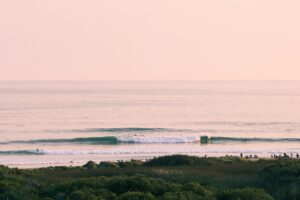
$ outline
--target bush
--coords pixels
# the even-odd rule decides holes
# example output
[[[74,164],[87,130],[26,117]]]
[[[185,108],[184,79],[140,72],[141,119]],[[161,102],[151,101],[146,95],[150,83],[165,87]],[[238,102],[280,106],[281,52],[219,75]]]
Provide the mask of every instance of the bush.
[[[202,165],[210,165],[208,161],[208,159],[202,158],[195,156],[177,155],[172,155],[170,156],[166,156],[155,158],[151,160],[146,162],[144,165],[147,166],[179,166],[183,165],[187,166]]]
[[[141,166],[142,164],[142,162],[133,160],[129,161],[120,161],[117,163],[119,167],[120,166],[122,168],[137,167]]]
[[[96,169],[97,168],[97,164],[95,162],[91,161],[87,162],[84,166],[83,164],[83,168],[88,169]]]
[[[108,200],[115,200],[117,199],[117,195],[116,194],[111,192],[111,191],[104,189],[99,189],[101,190],[97,190],[95,194],[98,198]]]
[[[191,183],[184,185],[183,190],[188,191],[189,191],[195,194],[199,197],[202,197],[202,199],[209,200],[215,200],[215,198],[212,192],[209,191],[199,184],[195,183]]]
[[[244,162],[247,161],[240,158],[241,157],[233,156],[223,156],[225,157],[221,157],[220,160],[221,160],[225,163],[238,163],[244,161]]]
[[[119,165],[117,163],[113,162],[100,162],[98,166],[100,168],[119,168]]]
[[[118,200],[155,200],[155,197],[150,193],[134,192],[127,192],[119,196]]]
[[[79,190],[72,192],[69,196],[71,197],[68,199],[73,200],[97,200],[96,196],[91,192],[87,190]]]
[[[284,160],[276,164],[265,168],[262,170],[261,175],[263,179],[263,184],[266,190],[268,191],[274,196],[278,199],[300,199],[300,162],[289,160]]]
[[[166,193],[163,197],[163,200],[212,200],[210,199],[205,197],[199,196],[200,195],[194,193],[190,191],[182,191],[178,192],[170,192]]]
[[[224,191],[219,194],[217,199],[220,200],[274,200],[274,198],[272,197],[263,190],[262,189],[250,188],[246,188],[242,189],[235,189]]]
[[[137,176],[127,177],[115,177],[110,179],[107,184],[107,189],[117,194],[121,194],[126,192],[129,191],[136,191],[144,193],[151,193],[159,196],[164,194],[164,193],[168,191],[172,191],[178,189],[178,186],[175,184],[171,184],[166,182],[162,180],[151,178],[139,175],[135,175]]]

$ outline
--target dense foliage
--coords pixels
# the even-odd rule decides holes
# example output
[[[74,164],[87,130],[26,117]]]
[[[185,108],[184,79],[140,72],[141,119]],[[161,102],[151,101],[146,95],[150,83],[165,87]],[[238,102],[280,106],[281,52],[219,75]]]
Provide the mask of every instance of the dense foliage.
[[[81,167],[52,167],[46,168],[25,170],[17,169],[11,169],[4,166],[0,166],[0,200],[36,200],[40,199],[51,200],[157,200],[271,200],[275,199],[296,200],[300,200],[300,160],[290,159],[262,160],[248,160],[235,157],[211,158],[202,158],[191,156],[174,155],[161,157],[144,162],[133,160],[129,162],[103,162],[98,164],[91,161]]]

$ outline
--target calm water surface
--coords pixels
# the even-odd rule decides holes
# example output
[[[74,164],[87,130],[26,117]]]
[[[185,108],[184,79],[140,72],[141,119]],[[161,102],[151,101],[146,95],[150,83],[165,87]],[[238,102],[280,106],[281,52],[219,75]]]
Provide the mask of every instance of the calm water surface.
[[[116,82],[102,81],[78,82],[72,82],[0,82],[0,163],[18,167],[27,166],[38,166],[80,164],[88,160],[113,160],[137,158],[146,158],[159,155],[179,153],[184,154],[218,156],[229,154],[236,155],[243,154],[256,154],[260,156],[268,157],[272,154],[278,154],[286,152],[295,154],[300,151],[300,82],[234,82],[146,82]],[[207,144],[199,144],[200,136],[209,136],[211,141]]]

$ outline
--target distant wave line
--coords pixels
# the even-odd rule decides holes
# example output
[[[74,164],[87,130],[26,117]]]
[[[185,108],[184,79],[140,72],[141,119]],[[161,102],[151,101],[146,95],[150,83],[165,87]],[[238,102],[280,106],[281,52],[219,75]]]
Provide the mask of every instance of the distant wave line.
[[[20,143],[27,144],[46,143],[77,143],[96,144],[116,144],[118,143],[117,138],[112,136],[108,136],[106,137],[92,137],[80,138],[62,139],[40,139],[36,140],[10,141],[0,142],[0,144],[16,144]]]
[[[282,129],[278,128],[267,129],[263,128],[255,127],[255,124],[239,122],[235,125],[235,127],[241,127],[238,129],[233,128],[225,129],[213,129],[207,128],[201,129],[187,129],[165,128],[154,128],[138,127],[116,128],[97,128],[75,129],[66,129],[50,130],[46,130],[38,131],[36,132],[57,133],[116,133],[114,134],[121,133],[266,133],[270,132],[279,133],[296,133],[300,131],[300,125],[295,127],[286,128]],[[222,125],[223,122],[206,122],[208,123],[203,123],[203,125]],[[261,123],[261,126],[266,127],[272,126],[272,122],[268,123]],[[273,126],[274,125],[280,125],[274,122]],[[248,128],[241,128],[243,127],[250,127]]]
[[[195,121],[197,122],[192,122],[190,123],[201,125],[225,125],[242,126],[266,126],[283,125],[299,125],[300,127],[300,123],[295,122],[273,121],[258,122],[236,121],[237,122],[231,121],[198,121],[200,122]]]
[[[156,128],[138,127],[126,127],[124,128],[93,128],[79,129],[75,129],[63,130],[65,129],[59,130],[46,130],[43,132],[111,132],[115,133],[132,132],[189,132],[194,130],[188,129],[182,129],[164,128]]]
[[[225,141],[248,142],[300,142],[300,138],[258,138],[252,137],[254,138],[240,137],[210,137],[209,140],[213,142],[216,141]]]

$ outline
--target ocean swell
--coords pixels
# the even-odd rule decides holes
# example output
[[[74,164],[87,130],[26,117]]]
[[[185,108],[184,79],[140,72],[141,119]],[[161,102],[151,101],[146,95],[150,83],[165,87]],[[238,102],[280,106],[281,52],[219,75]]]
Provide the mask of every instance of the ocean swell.
[[[170,136],[148,135],[124,135],[122,136],[116,136],[94,137],[71,138],[69,139],[40,139],[36,140],[14,141],[4,141],[0,142],[1,145],[18,144],[29,144],[52,143],[54,144],[59,143],[66,143],[83,144],[106,145],[115,145],[124,143],[131,144],[169,144],[192,143],[221,143],[236,142],[240,143],[251,142],[300,142],[300,138],[258,138],[252,137],[254,138],[244,137],[246,138],[240,137],[214,137],[204,136],[178,135]]]
[[[82,144],[80,143],[89,144],[100,144],[104,145],[106,144],[110,145],[117,144],[118,142],[116,137],[110,136],[106,136],[108,137],[92,137],[80,138],[62,139],[44,139],[34,140],[18,141],[4,142],[0,144],[5,144],[20,143],[27,144],[46,143],[77,143]]]
[[[252,137],[254,138],[244,137],[246,138],[240,137],[211,137],[210,136],[209,141],[214,142],[300,142],[300,138],[258,138]]]
[[[55,133],[66,132],[77,132],[98,133],[102,132],[119,133],[128,133],[137,132],[141,133],[152,132],[189,132],[193,130],[186,129],[182,129],[164,128],[156,128],[138,127],[126,127],[124,128],[94,128],[78,129],[60,130],[45,130],[42,132],[51,132]]]

